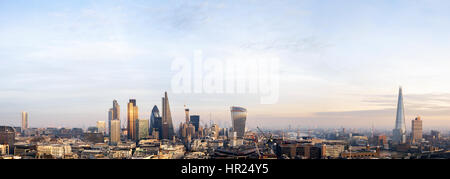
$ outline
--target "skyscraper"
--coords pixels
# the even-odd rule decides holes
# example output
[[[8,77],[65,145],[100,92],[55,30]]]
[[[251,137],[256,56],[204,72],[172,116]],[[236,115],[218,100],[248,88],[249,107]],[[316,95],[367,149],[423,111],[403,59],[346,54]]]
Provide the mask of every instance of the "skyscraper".
[[[134,99],[130,99],[128,104],[127,115],[127,131],[128,139],[135,140],[137,139],[136,130],[136,121],[138,118],[138,108],[136,104],[136,100]]]
[[[172,120],[169,103],[167,92],[165,92],[165,95],[162,99],[162,138],[165,139],[172,139],[174,135],[174,130]]]
[[[14,128],[7,126],[0,126],[0,144],[7,145],[9,146],[9,154],[14,154],[15,131]]]
[[[156,119],[156,118],[160,118],[161,117],[159,111],[158,107],[155,105],[152,110],[150,118],[150,129],[149,127],[150,134],[154,135],[153,134],[152,132],[154,131],[155,128],[156,131],[160,131],[160,127],[162,126],[157,126]]]
[[[110,137],[110,144],[112,145],[116,145],[120,143],[120,137],[121,133],[120,120],[111,120]]]
[[[26,112],[22,112],[22,131],[26,130],[28,127],[28,113]]]
[[[245,126],[247,114],[247,110],[245,108],[239,107],[231,107],[231,116],[232,122],[233,132],[236,132],[238,138],[243,138],[245,133]]]
[[[393,131],[393,141],[397,143],[405,143],[406,141],[406,131],[405,118],[404,109],[403,98],[402,89],[400,86],[399,92],[397,109],[397,113],[395,127]]]
[[[422,121],[420,116],[419,116],[414,119],[416,120],[412,120],[412,135],[411,133],[412,138],[412,140],[411,138],[412,143],[420,142],[422,140],[423,134]]]
[[[104,121],[97,121],[96,125],[97,125],[98,132],[104,134],[106,134],[106,122]]]
[[[147,138],[149,135],[149,120],[147,119],[138,119],[136,120],[137,122],[136,126],[137,134],[137,139],[140,140],[144,138]]]
[[[191,115],[190,118],[190,123],[195,126],[195,130],[197,131],[199,130],[200,120],[200,116],[198,115]]]
[[[185,107],[185,117],[186,123],[189,123],[190,122],[189,115],[189,108],[186,107],[186,104]]]
[[[113,119],[112,115],[113,117],[113,108],[110,108],[108,111],[108,134],[111,135],[111,122]]]
[[[112,111],[113,109],[112,118],[114,120],[120,120],[120,107],[117,101],[118,100],[113,100],[113,106]]]
[[[108,132],[109,130],[108,134],[111,135],[111,121],[114,120],[120,120],[120,107],[117,101],[118,100],[113,100],[113,108],[111,108],[109,109],[108,126]]]

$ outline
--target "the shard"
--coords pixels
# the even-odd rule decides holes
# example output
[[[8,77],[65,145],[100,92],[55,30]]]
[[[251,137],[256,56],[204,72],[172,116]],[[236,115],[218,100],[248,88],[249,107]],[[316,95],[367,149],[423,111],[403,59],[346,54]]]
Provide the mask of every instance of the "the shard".
[[[174,131],[171,114],[170,109],[167,92],[165,92],[165,95],[162,99],[162,138],[165,139],[172,139],[174,135]]]
[[[403,98],[402,89],[400,86],[399,92],[397,108],[397,113],[395,127],[393,131],[393,141],[397,143],[405,143],[406,141],[406,131],[405,118],[404,109]]]

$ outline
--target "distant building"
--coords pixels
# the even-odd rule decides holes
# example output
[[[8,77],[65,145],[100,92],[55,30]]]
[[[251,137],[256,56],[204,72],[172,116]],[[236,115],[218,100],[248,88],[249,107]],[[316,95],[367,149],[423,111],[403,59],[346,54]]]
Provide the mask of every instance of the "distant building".
[[[147,119],[137,119],[137,125],[136,123],[137,129],[137,139],[139,140],[149,137],[149,120]]]
[[[104,121],[97,121],[96,125],[97,123],[97,126],[98,132],[103,133],[105,136],[106,132],[106,122]]]
[[[393,141],[396,143],[405,143],[406,141],[406,131],[405,118],[404,109],[403,98],[402,89],[400,86],[399,92],[397,109],[397,113],[395,127],[393,131]]]
[[[160,132],[162,127],[162,119],[160,115],[158,107],[155,105],[152,110],[150,118],[150,124],[149,133],[153,136],[155,136],[155,132]],[[159,137],[159,135],[156,136]]]
[[[193,126],[194,124],[195,130],[195,131],[199,131],[200,121],[200,116],[198,115],[191,115],[190,118],[190,122]]]
[[[42,156],[49,155],[53,157],[51,158],[56,158],[60,159],[64,158],[64,156],[68,154],[72,154],[71,147],[70,145],[54,144],[52,145],[38,145],[37,148],[37,158],[45,158]]]
[[[92,133],[98,133],[99,131],[97,127],[96,127],[90,126],[92,127],[88,127],[87,132]],[[53,134],[52,130],[50,133],[49,131],[49,134]],[[49,128],[46,129],[49,130]],[[53,128],[52,129],[53,131]]]
[[[171,114],[169,102],[167,92],[165,92],[165,96],[162,99],[162,139],[172,139],[174,135],[174,129]]]
[[[28,127],[28,113],[26,112],[22,112],[22,129],[23,131],[27,129],[28,129],[29,125]]]
[[[73,128],[72,131],[72,136],[75,138],[81,138],[81,137],[83,134],[83,129],[81,128]]]
[[[384,148],[389,148],[387,147],[388,143],[387,138],[385,135],[377,135],[373,137],[373,142],[370,144],[376,146],[380,146]]]
[[[190,122],[189,115],[189,108],[186,107],[186,104],[185,107],[185,117],[186,123],[189,123]]]
[[[247,114],[247,110],[245,108],[239,107],[231,107],[231,115],[233,131],[237,133],[237,137],[239,138],[243,138],[245,133],[245,127]]]
[[[83,137],[84,141],[95,143],[103,143],[104,141],[104,135],[101,133],[84,133]]]
[[[213,124],[211,127],[211,132],[212,136],[211,137],[215,138],[213,139],[218,139],[220,130],[219,126],[217,124]]]
[[[439,131],[433,130],[431,131],[431,135],[434,141],[439,141],[441,137],[441,135]]]
[[[325,157],[335,158],[339,158],[341,153],[345,150],[345,146],[343,145],[324,145],[325,153]]]
[[[420,142],[421,141],[423,136],[423,132],[422,121],[420,116],[419,116],[414,119],[416,120],[412,120],[412,132],[411,136],[412,136],[411,142],[414,143]]]
[[[137,139],[136,126],[136,121],[138,118],[138,108],[136,104],[136,100],[134,99],[130,99],[128,104],[127,119],[127,130],[128,139],[135,140]]]
[[[14,154],[14,150],[15,136],[15,131],[12,127],[6,126],[0,126],[0,145],[8,145],[9,147],[9,154]]]
[[[111,120],[111,126],[110,133],[111,131],[109,138],[110,136],[109,141],[111,145],[116,145],[120,143],[121,130],[120,125],[120,120]]]
[[[10,154],[9,151],[10,153],[9,149],[9,145],[5,144],[0,144],[0,156],[5,155],[9,155]]]
[[[365,150],[359,151],[344,151],[341,155],[342,158],[357,158],[355,159],[362,158],[376,158],[380,157],[380,148],[377,147],[376,150],[370,150],[369,148]],[[405,144],[399,144],[402,145],[407,145]]]
[[[326,155],[326,148],[323,147],[325,146],[317,146],[307,143],[283,143],[278,145],[277,144],[277,149],[276,151],[278,156],[283,156],[283,155],[288,157],[291,159],[297,159],[295,158],[302,159],[320,159]]]
[[[120,120],[120,107],[117,101],[118,100],[113,100],[113,108],[110,108],[108,114],[109,114],[108,121],[108,133],[110,136],[111,132],[111,121],[114,120]]]

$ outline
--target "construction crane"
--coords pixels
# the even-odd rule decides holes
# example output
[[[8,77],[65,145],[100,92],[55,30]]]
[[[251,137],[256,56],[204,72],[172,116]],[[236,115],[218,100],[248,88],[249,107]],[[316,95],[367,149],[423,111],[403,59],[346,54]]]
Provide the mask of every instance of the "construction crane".
[[[253,139],[255,145],[256,151],[257,155],[258,153],[258,158],[261,159],[262,157],[260,151],[259,152],[258,141],[257,136],[254,136]]]
[[[259,127],[257,127],[258,131],[266,138],[266,143],[265,141],[267,148],[269,148],[270,153],[274,154],[272,153],[274,153],[273,148],[273,140],[272,136],[273,137],[271,133],[270,136],[266,135]]]

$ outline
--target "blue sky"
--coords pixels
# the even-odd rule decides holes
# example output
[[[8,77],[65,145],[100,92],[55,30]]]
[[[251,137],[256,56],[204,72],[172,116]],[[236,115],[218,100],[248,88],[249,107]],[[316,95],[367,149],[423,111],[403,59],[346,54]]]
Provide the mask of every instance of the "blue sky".
[[[403,85],[408,126],[415,115],[423,115],[424,127],[449,126],[450,109],[449,56],[450,38],[450,2],[443,0],[363,0],[353,0],[340,1],[326,0],[264,1],[260,0],[236,1],[70,1],[20,0],[14,1],[0,0],[0,98],[0,112],[1,122],[10,125],[20,125],[20,111],[30,112],[30,127],[78,127],[95,125],[95,121],[107,119],[107,110],[111,107],[113,98],[119,100],[124,115],[128,98],[136,98],[142,118],[148,118],[153,105],[160,105],[163,92],[168,91],[175,124],[183,120],[183,105],[188,104],[193,112],[202,116],[203,121],[209,121],[210,112],[214,121],[220,124],[230,124],[229,105],[245,106],[249,112],[248,122],[250,126],[264,126],[281,127],[285,126],[364,127],[376,126],[389,128],[394,127],[397,87]],[[220,94],[171,94],[170,81],[174,72],[170,70],[172,60],[177,56],[192,57],[193,51],[201,49],[206,57],[221,59],[239,55],[238,51],[259,54],[268,54],[280,57],[280,97],[278,103],[267,105],[260,104],[258,95]]]

